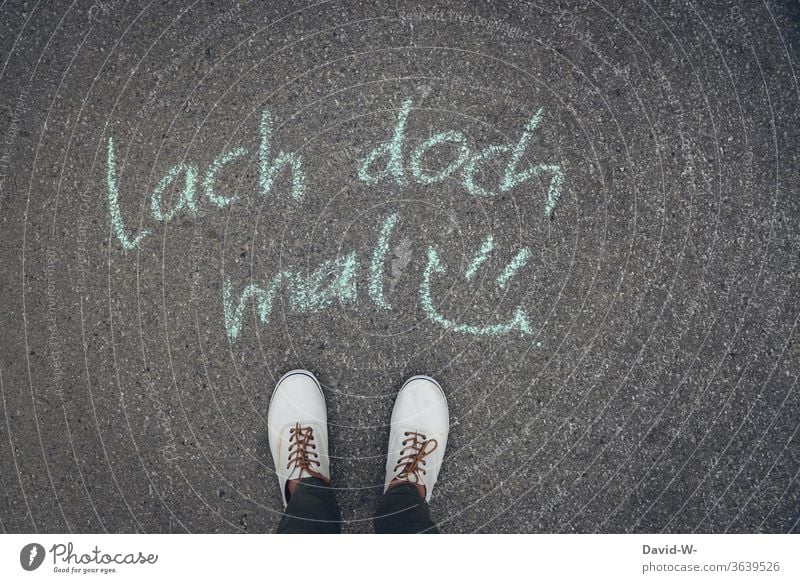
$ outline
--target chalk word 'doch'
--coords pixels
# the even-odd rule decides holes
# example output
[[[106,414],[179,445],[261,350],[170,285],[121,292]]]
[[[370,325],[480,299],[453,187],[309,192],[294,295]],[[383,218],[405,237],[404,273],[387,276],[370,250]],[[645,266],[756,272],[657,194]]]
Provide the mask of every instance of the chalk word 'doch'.
[[[463,132],[452,130],[438,133],[422,142],[411,154],[409,163],[411,178],[417,183],[427,185],[441,182],[460,172],[463,185],[470,194],[481,197],[493,196],[498,193],[476,183],[476,176],[481,164],[501,155],[510,155],[498,188],[499,192],[504,193],[536,176],[549,174],[550,180],[544,211],[546,217],[551,216],[559,197],[564,178],[561,166],[552,164],[537,164],[519,172],[518,167],[533,133],[541,121],[543,111],[541,107],[528,122],[516,144],[491,145],[472,155]],[[373,149],[360,166],[358,173],[359,179],[369,184],[377,184],[388,178],[393,178],[398,186],[405,186],[408,182],[403,157],[405,131],[413,100],[406,100],[399,111],[392,139]],[[427,152],[437,146],[450,143],[457,146],[458,154],[455,159],[438,172],[426,173],[422,167],[422,160]],[[382,157],[386,157],[387,161],[383,169],[375,173],[371,172],[371,166]]]

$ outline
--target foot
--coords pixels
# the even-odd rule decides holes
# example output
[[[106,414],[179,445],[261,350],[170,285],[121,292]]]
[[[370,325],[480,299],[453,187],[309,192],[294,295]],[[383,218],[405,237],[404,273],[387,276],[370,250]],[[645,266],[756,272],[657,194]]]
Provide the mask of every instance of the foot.
[[[445,393],[436,381],[427,376],[415,376],[408,380],[399,391],[392,414],[384,491],[399,483],[409,483],[422,489],[421,494],[429,501],[443,460],[449,429],[449,416]]]
[[[311,372],[297,369],[286,373],[277,383],[270,402],[268,414],[268,425],[269,443],[285,507],[290,497],[289,484],[296,484],[297,480],[307,477],[316,477],[330,484],[326,403],[320,384]]]

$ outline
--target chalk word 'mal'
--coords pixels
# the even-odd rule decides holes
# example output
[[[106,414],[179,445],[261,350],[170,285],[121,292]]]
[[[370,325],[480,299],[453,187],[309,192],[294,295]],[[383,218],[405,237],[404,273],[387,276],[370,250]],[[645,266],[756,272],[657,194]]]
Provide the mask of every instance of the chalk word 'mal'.
[[[528,122],[516,144],[491,145],[476,153],[471,153],[464,133],[452,130],[438,133],[423,142],[412,151],[409,161],[410,175],[418,183],[428,185],[440,182],[460,171],[463,185],[471,195],[485,197],[493,196],[498,193],[478,184],[475,177],[482,163],[501,155],[509,155],[505,170],[498,186],[499,193],[507,192],[526,181],[541,174],[550,176],[548,193],[544,208],[545,217],[550,217],[557,203],[564,180],[564,175],[561,166],[553,164],[537,164],[519,172],[518,167],[533,133],[541,121],[543,111],[541,107]],[[374,149],[363,161],[358,172],[358,178],[369,184],[376,184],[385,179],[393,179],[399,187],[406,186],[408,182],[403,157],[406,126],[413,102],[409,99],[404,102],[399,112],[392,138]],[[458,154],[444,169],[430,173],[425,172],[422,167],[423,156],[431,149],[446,142],[457,146]],[[388,158],[384,168],[376,173],[370,170],[375,161],[382,157]]]
[[[357,300],[356,278],[360,263],[356,253],[352,252],[339,258],[322,262],[317,268],[307,272],[287,270],[274,274],[265,287],[254,284],[247,285],[236,300],[231,282],[226,277],[223,287],[224,320],[227,333],[231,342],[235,341],[241,330],[247,306],[253,301],[257,318],[263,326],[268,324],[275,299],[282,288],[287,293],[289,310],[296,313],[312,313],[322,311],[337,302],[347,304]],[[435,248],[430,246],[427,253],[427,263],[419,290],[423,311],[429,320],[449,331],[474,335],[501,335],[516,331],[525,336],[533,333],[524,309],[518,306],[509,321],[485,325],[457,322],[442,314],[436,305],[431,287],[434,274],[443,274],[446,270]],[[392,308],[384,297],[383,273],[389,239],[399,219],[395,213],[386,219],[380,229],[377,243],[372,253],[369,269],[368,295],[377,307],[388,310]],[[510,280],[528,261],[531,252],[524,247],[511,260],[496,279],[497,286],[505,290]],[[478,269],[494,248],[493,239],[489,235],[463,275],[468,280],[473,279]]]

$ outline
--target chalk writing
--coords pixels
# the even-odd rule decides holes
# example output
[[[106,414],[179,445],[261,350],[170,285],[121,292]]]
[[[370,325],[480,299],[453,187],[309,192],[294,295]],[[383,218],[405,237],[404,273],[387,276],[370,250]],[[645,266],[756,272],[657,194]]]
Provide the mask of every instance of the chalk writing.
[[[191,213],[196,213],[195,192],[197,171],[195,167],[185,164],[180,164],[170,168],[167,173],[154,190],[151,197],[151,211],[154,218],[160,222],[171,220],[185,207]],[[162,212],[161,207],[162,200],[161,199],[163,193],[166,189],[180,174],[184,174],[184,188],[175,206],[166,214]]]
[[[435,135],[424,142],[414,150],[410,160],[413,175],[417,181],[423,184],[431,184],[442,181],[449,177],[463,165],[469,157],[470,152],[466,142],[466,137],[463,133],[455,131],[447,131]],[[425,174],[421,167],[421,158],[433,146],[448,142],[460,144],[459,157],[454,160],[446,167],[440,171],[433,174]]]
[[[358,171],[359,179],[369,184],[377,184],[384,178],[390,175],[394,177],[397,185],[405,186],[406,182],[402,160],[402,148],[406,123],[412,104],[412,100],[406,100],[400,109],[392,140],[374,149],[362,163]],[[373,162],[386,153],[390,156],[384,169],[376,175],[370,174],[369,169]]]
[[[386,254],[388,250],[388,239],[397,222],[398,214],[393,214],[384,223],[381,229],[379,239],[372,257],[370,268],[370,280],[368,289],[370,297],[378,307],[385,309],[391,309],[384,297],[383,288],[383,267]]]
[[[495,192],[476,183],[476,176],[481,164],[497,156],[507,154],[509,158],[502,178],[498,186],[499,192],[504,193],[539,175],[551,175],[544,210],[545,216],[550,217],[554,210],[562,188],[564,176],[561,166],[554,164],[535,164],[522,171],[517,170],[531,137],[541,121],[544,110],[540,108],[528,122],[516,144],[493,144],[473,155],[470,151],[466,137],[462,132],[451,130],[435,134],[421,143],[411,155],[409,164],[412,176],[417,183],[428,185],[443,181],[462,168],[462,184],[471,195],[484,197],[495,196]],[[391,139],[373,149],[360,165],[357,175],[364,182],[375,185],[392,178],[399,187],[406,186],[408,182],[403,161],[405,132],[413,102],[406,99],[398,113],[395,128]],[[426,173],[422,168],[422,158],[432,147],[446,143],[458,144],[458,156],[444,168],[435,173]],[[386,158],[385,165],[382,170],[375,172],[370,169],[382,158]]]
[[[530,256],[530,252],[528,248],[522,248],[515,256],[497,278],[497,285],[503,289],[507,287],[508,282],[518,270],[526,264]]]
[[[466,279],[472,280],[480,266],[485,262],[494,247],[493,237],[490,234],[484,241],[475,257],[466,270],[465,275]]]
[[[268,195],[271,190],[274,180],[281,168],[285,165],[290,165],[292,174],[292,181],[291,196],[296,200],[302,198],[305,192],[305,175],[302,168],[302,157],[294,153],[280,152],[274,161],[270,162],[269,158],[270,148],[270,140],[272,132],[272,116],[268,110],[263,110],[260,124],[259,163],[259,179],[263,195]]]
[[[231,282],[226,278],[223,288],[223,296],[225,327],[231,341],[236,340],[240,333],[246,308],[252,299],[255,305],[256,315],[261,324],[268,324],[274,301],[279,291],[284,288],[288,294],[290,311],[301,314],[320,312],[337,301],[343,305],[356,301],[356,277],[359,261],[354,251],[343,257],[325,261],[308,274],[298,271],[287,270],[274,275],[266,287],[251,283],[245,287],[236,302]],[[493,335],[506,334],[516,330],[525,335],[533,334],[524,309],[517,307],[512,318],[507,322],[489,325],[478,325],[458,323],[442,315],[434,305],[431,289],[431,281],[433,273],[444,273],[445,269],[435,249],[429,246],[427,263],[420,288],[420,296],[424,312],[430,321],[454,332],[476,335]],[[383,309],[391,309],[383,294],[383,280],[384,260],[388,246],[388,238],[400,218],[396,213],[386,219],[381,226],[369,269],[370,275],[368,293],[375,305]],[[530,253],[527,248],[522,248],[497,278],[498,285],[505,288],[508,282],[525,263]],[[469,275],[477,262],[473,261],[465,276],[469,279],[475,275]],[[486,241],[478,252],[478,257],[486,254],[485,250],[487,246]],[[491,235],[487,240],[492,241]]]
[[[221,208],[223,208],[233,201],[234,197],[225,197],[220,195],[215,192],[215,182],[217,173],[226,165],[236,159],[247,155],[247,150],[244,148],[237,148],[225,153],[212,162],[206,172],[203,182],[204,192],[207,199],[213,204]]]
[[[182,163],[171,167],[157,185],[150,196],[151,215],[157,222],[165,222],[173,219],[184,209],[192,215],[197,213],[196,191],[198,170],[197,165]],[[263,110],[259,127],[259,143],[258,154],[259,184],[262,196],[266,196],[271,193],[276,177],[283,168],[288,166],[291,172],[291,197],[296,200],[301,199],[305,193],[305,175],[302,164],[302,157],[292,152],[280,151],[274,159],[270,159],[272,128],[272,116],[268,110]],[[145,228],[135,236],[129,238],[120,208],[119,193],[117,185],[116,158],[113,137],[109,137],[107,155],[107,203],[115,235],[124,249],[131,250],[138,248],[142,240],[151,232]],[[216,193],[214,188],[217,175],[223,167],[237,159],[246,156],[249,152],[244,148],[237,148],[223,154],[212,162],[204,174],[203,187],[205,196],[212,205],[223,208],[234,200],[230,197],[225,197]],[[166,213],[162,209],[162,197],[167,188],[182,174],[184,182],[184,187],[176,203]]]
[[[312,313],[321,311],[327,308],[336,300],[344,303],[356,300],[356,289],[355,274],[359,263],[354,252],[342,258],[324,261],[317,269],[307,275],[302,272],[283,271],[275,275],[266,289],[254,284],[247,285],[235,307],[231,282],[226,279],[224,283],[223,296],[225,325],[230,339],[235,340],[240,331],[246,305],[252,297],[255,301],[258,319],[263,325],[268,323],[274,299],[282,284],[289,289],[290,309],[299,313]]]
[[[116,235],[121,244],[124,249],[129,250],[137,248],[142,239],[149,234],[149,230],[144,230],[132,239],[127,236],[119,205],[119,196],[116,183],[116,165],[115,152],[113,142],[113,138],[109,136],[107,162],[107,178],[108,206],[112,224]]]
[[[559,164],[539,163],[520,169],[532,136],[542,121],[543,109],[539,110],[529,119],[516,143],[492,144],[473,153],[464,132],[451,129],[437,133],[422,141],[410,154],[405,151],[405,139],[414,101],[406,98],[398,111],[391,137],[374,148],[360,163],[356,175],[364,184],[377,185],[392,181],[401,188],[412,182],[430,186],[457,176],[468,194],[477,197],[489,197],[508,192],[538,176],[550,177],[543,208],[545,217],[551,217],[558,201],[564,181],[564,172]],[[289,311],[303,314],[319,312],[333,305],[352,303],[357,299],[356,277],[360,264],[357,254],[353,252],[338,258],[324,261],[310,272],[287,270],[274,274],[263,287],[255,283],[247,284],[236,297],[232,283],[226,278],[223,284],[223,314],[225,330],[233,342],[240,334],[247,306],[253,304],[258,322],[268,324],[277,294],[282,290],[287,294]],[[171,221],[183,213],[197,219],[203,216],[197,192],[199,182],[205,199],[213,207],[222,209],[237,201],[237,196],[218,192],[216,186],[217,177],[228,166],[250,155],[248,148],[238,147],[222,153],[201,173],[197,163],[183,162],[170,167],[149,195],[151,218],[160,223]],[[452,332],[475,335],[532,334],[532,329],[523,306],[516,306],[510,319],[501,323],[485,324],[456,322],[442,314],[433,299],[432,279],[448,271],[434,247],[430,245],[419,291],[422,308],[429,321]],[[273,118],[270,111],[264,109],[259,120],[257,159],[259,196],[269,196],[281,171],[286,168],[290,179],[290,197],[296,201],[302,200],[306,192],[306,177],[301,156],[295,152],[279,151],[273,156]],[[127,227],[121,210],[114,139],[109,136],[107,153],[107,206],[115,236],[125,250],[136,250],[153,229],[144,227],[134,234]],[[368,296],[379,310],[393,310],[385,296],[384,281],[390,239],[401,217],[395,213],[387,217],[380,227],[368,266]],[[526,246],[517,252],[496,278],[495,283],[502,291],[529,260],[531,251]],[[495,249],[494,238],[488,234],[463,274],[467,282],[473,279]],[[505,168],[496,187],[479,184],[481,169],[489,160],[505,157]],[[452,159],[443,168],[431,169],[425,162],[434,159],[433,149],[452,153]],[[164,194],[175,184],[180,187],[164,209]]]

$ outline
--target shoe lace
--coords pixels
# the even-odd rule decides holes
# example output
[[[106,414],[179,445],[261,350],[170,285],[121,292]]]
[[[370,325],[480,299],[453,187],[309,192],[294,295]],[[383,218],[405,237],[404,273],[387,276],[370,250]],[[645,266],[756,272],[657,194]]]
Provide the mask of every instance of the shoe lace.
[[[401,468],[403,468],[395,478],[417,484],[421,483],[422,479],[421,475],[425,475],[426,471],[424,468],[426,462],[425,458],[438,448],[438,443],[436,439],[427,439],[427,435],[413,431],[407,431],[403,433],[406,438],[400,443],[403,447],[400,452],[401,457],[398,460],[394,468],[394,472]]]
[[[289,456],[287,466],[287,471],[293,467],[301,469],[301,476],[303,470],[313,476],[319,476],[318,472],[312,469],[312,464],[321,465],[317,458],[319,458],[319,454],[309,450],[316,450],[316,445],[311,442],[314,441],[313,428],[309,426],[304,428],[298,422],[295,427],[290,429],[289,448]]]

